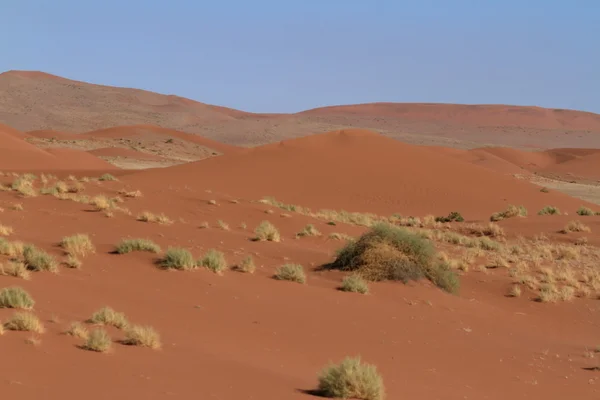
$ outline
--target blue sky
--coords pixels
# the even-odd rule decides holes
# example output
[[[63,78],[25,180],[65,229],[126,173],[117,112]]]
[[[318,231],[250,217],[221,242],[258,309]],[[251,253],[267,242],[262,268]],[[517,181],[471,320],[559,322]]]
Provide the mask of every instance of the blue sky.
[[[74,79],[103,84],[139,88],[187,97],[204,102],[257,112],[293,112],[320,106],[380,101],[513,104],[576,109],[600,113],[600,0],[416,0],[412,1],[392,0],[221,0],[217,1],[189,0],[103,0],[0,0],[0,71],[14,69],[39,70]]]

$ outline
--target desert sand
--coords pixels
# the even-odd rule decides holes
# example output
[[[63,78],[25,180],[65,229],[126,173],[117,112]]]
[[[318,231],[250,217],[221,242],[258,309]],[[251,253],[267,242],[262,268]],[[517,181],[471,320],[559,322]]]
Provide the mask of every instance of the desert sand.
[[[582,146],[581,137],[571,144],[534,152],[504,147],[421,146],[363,127],[329,129],[248,148],[177,130],[133,120],[99,131],[99,123],[46,126],[40,121],[26,127],[7,117],[0,129],[0,272],[0,288],[21,287],[36,301],[31,311],[45,327],[40,333],[5,330],[1,336],[0,393],[14,399],[60,398],[64,400],[124,398],[163,399],[317,399],[318,374],[327,363],[356,355],[376,366],[383,379],[387,399],[596,399],[600,397],[600,248],[600,205],[539,184],[544,175],[587,182],[598,178],[598,150]],[[450,294],[428,280],[368,282],[368,295],[338,290],[347,272],[323,269],[341,247],[383,221],[427,238],[460,282],[460,289]],[[513,126],[551,136],[568,129],[597,132],[597,116],[568,111],[484,107],[448,109],[434,118],[426,105],[407,107],[389,104],[315,110],[305,114],[333,119],[339,113],[369,119],[395,117],[410,112],[411,118],[456,124],[464,127]],[[159,349],[123,344],[128,329],[85,322],[104,305],[124,313],[131,324],[151,325],[161,337]],[[188,249],[196,260],[212,249],[223,252],[227,267],[218,273],[204,267],[187,270],[165,270],[158,265],[170,246]],[[92,331],[100,326],[111,336],[111,348],[103,353],[82,348],[85,340],[64,333],[74,321]],[[209,120],[238,121],[247,115],[170,96],[163,115],[186,107],[203,110]],[[77,234],[88,234],[95,251],[77,256],[80,266],[59,246],[63,238]],[[56,267],[37,272],[17,243],[33,244],[55,260]],[[158,252],[115,253],[116,246],[124,239],[149,239],[161,247]],[[303,265],[306,283],[273,279],[278,268],[287,263]],[[64,79],[41,74],[11,72],[2,79],[43,81],[45,85],[64,85]],[[255,228],[269,220],[280,233],[281,241],[255,241]],[[526,215],[510,215],[490,225],[490,217],[512,205],[527,208]],[[465,217],[463,222],[437,222],[433,219],[455,211]],[[17,310],[0,307],[0,322],[7,323]],[[26,275],[9,272],[22,259],[30,270]],[[247,256],[252,256],[256,271],[239,271]],[[546,205],[560,209],[556,215],[537,215]],[[299,235],[310,223],[320,233]],[[580,222],[574,230],[562,232],[573,221]],[[578,215],[581,206],[593,215]],[[53,110],[41,109],[39,115],[51,115]]]

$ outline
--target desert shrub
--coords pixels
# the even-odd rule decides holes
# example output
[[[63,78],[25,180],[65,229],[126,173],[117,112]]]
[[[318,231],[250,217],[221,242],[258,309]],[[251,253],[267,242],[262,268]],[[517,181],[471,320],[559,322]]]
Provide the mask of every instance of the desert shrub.
[[[64,263],[67,267],[72,268],[78,269],[82,267],[82,261],[76,257],[72,255],[68,255]]]
[[[11,227],[3,225],[0,224],[0,235],[5,236],[9,236],[11,233],[12,235],[13,230]]]
[[[251,255],[249,255],[243,259],[238,268],[240,271],[248,273],[254,273],[256,269],[253,259]]]
[[[115,181],[118,179],[112,175],[108,173],[106,173],[101,176],[100,176],[99,180],[102,181]]]
[[[348,271],[354,271],[366,279],[375,281],[386,280],[392,280],[406,282],[420,279],[425,277],[448,292],[456,292],[458,288],[458,279],[448,267],[435,260],[435,249],[429,240],[404,228],[380,223],[364,234],[356,241],[351,241],[338,251],[336,258],[327,268]]]
[[[556,207],[552,206],[545,206],[545,207],[541,209],[538,213],[538,215],[559,215],[561,214],[560,210]]]
[[[20,331],[28,331],[37,333],[41,333],[45,330],[41,322],[37,316],[29,312],[17,312],[9,319],[4,323],[4,327],[9,330]]]
[[[124,313],[116,311],[110,307],[104,307],[92,314],[92,316],[88,319],[88,323],[104,325],[113,326],[119,329],[126,328],[129,324],[126,317]]]
[[[498,242],[493,240],[488,237],[480,237],[477,243],[477,247],[487,251],[496,251],[500,250],[501,246],[502,245]]]
[[[298,237],[315,236],[320,236],[321,234],[313,224],[307,224],[302,231],[297,234]]]
[[[90,199],[90,204],[95,207],[96,211],[104,211],[109,209],[113,207],[113,203],[112,202],[109,198],[103,195],[99,195]]]
[[[591,230],[590,228],[579,221],[575,220],[571,220],[565,227],[561,232],[563,233],[574,232],[590,232]]]
[[[33,185],[33,179],[24,175],[15,179],[12,183],[11,189],[26,197],[33,197],[37,195],[37,193]]]
[[[279,242],[281,238],[279,232],[275,226],[266,220],[261,222],[255,230],[255,240],[262,241],[268,241]]]
[[[227,263],[225,257],[223,253],[214,249],[210,249],[198,262],[197,265],[205,267],[216,273],[222,273],[227,267]]]
[[[0,290],[0,308],[11,308],[28,309],[32,309],[35,303],[27,291],[19,287],[8,287]]]
[[[320,372],[318,379],[319,383],[318,388],[323,396],[334,398],[368,400],[383,400],[385,396],[383,381],[375,366],[368,364],[363,364],[360,357],[347,357],[338,365],[330,364]]]
[[[302,265],[296,264],[286,264],[281,266],[277,269],[275,273],[274,278],[278,280],[283,280],[290,281],[303,284],[306,282],[306,276]]]
[[[228,224],[221,220],[218,220],[217,223],[220,228],[224,230],[228,230],[230,229]]]
[[[465,220],[459,212],[453,211],[454,212],[450,212],[448,216],[444,217],[435,217],[435,222],[449,223],[450,222],[462,222]]]
[[[119,254],[124,254],[135,251],[141,251],[155,253],[159,253],[161,249],[159,245],[148,239],[126,239],[121,241],[117,247],[115,251]]]
[[[58,268],[58,264],[54,257],[53,257],[44,251],[35,247],[35,246],[30,244],[24,246],[23,251],[24,262],[29,270],[38,271],[45,271],[56,272]]]
[[[82,347],[87,350],[99,352],[107,352],[110,348],[112,344],[112,340],[108,333],[104,329],[98,328],[93,330],[87,335],[87,339]]]
[[[64,237],[61,242],[60,245],[65,251],[68,254],[75,257],[85,257],[89,253],[95,253],[95,247],[87,234],[77,234],[72,236]]]
[[[168,269],[188,270],[194,268],[196,264],[192,255],[188,250],[181,248],[175,248],[171,247],[167,249],[164,257],[160,260],[160,264],[163,268]]]
[[[367,282],[361,277],[357,275],[351,275],[344,278],[340,287],[340,290],[348,292],[353,292],[357,293],[366,294],[369,292],[369,288]]]
[[[11,276],[19,278],[26,280],[30,280],[30,272],[27,268],[24,263],[16,261],[12,261],[7,264],[0,265],[0,275]]]
[[[593,216],[594,214],[594,212],[589,208],[581,206],[577,211],[577,214],[581,216]]]
[[[82,339],[87,339],[89,334],[88,330],[87,329],[82,323],[78,322],[73,322],[70,326],[65,332],[67,335]]]
[[[123,340],[123,344],[146,347],[153,349],[158,349],[161,347],[160,336],[153,327],[147,326],[143,326],[135,325],[131,327],[126,329],[125,334],[125,339]]]
[[[505,211],[494,213],[490,218],[491,221],[494,222],[509,218],[520,216],[521,217],[525,217],[528,213],[526,207],[522,206],[509,205]]]

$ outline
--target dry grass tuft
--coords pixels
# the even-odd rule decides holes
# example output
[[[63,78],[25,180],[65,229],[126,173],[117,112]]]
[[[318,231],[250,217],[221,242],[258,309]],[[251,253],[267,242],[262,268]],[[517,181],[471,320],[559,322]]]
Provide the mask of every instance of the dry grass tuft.
[[[35,247],[34,245],[29,244],[24,246],[23,251],[24,262],[29,270],[38,271],[47,271],[56,273],[58,270],[58,263],[55,258],[50,255],[44,251]]]
[[[105,306],[99,310],[92,314],[92,316],[86,321],[89,323],[102,325],[113,326],[119,329],[123,329],[127,327],[129,323],[124,313],[115,311],[110,307]]]
[[[242,272],[249,273],[254,273],[256,269],[256,267],[253,259],[251,255],[249,255],[243,259],[239,265],[237,269]]]
[[[560,210],[556,207],[552,206],[545,206],[545,207],[541,209],[538,213],[538,215],[559,215],[561,214]]]
[[[65,265],[70,268],[79,269],[82,267],[82,261],[76,257],[72,255],[68,255],[65,261],[64,262]]]
[[[589,208],[582,206],[575,212],[579,215],[582,216],[592,216],[595,214],[594,211]]]
[[[24,263],[17,261],[12,261],[4,265],[0,265],[0,275],[17,277],[26,280],[30,280],[30,272],[27,268]]]
[[[192,269],[197,265],[192,255],[188,250],[181,248],[175,248],[171,247],[167,249],[164,257],[160,261],[159,263],[161,267],[167,269],[188,270]]]
[[[21,331],[28,331],[38,333],[43,333],[44,329],[43,325],[37,316],[29,312],[17,312],[9,319],[4,323],[4,327],[8,330]]]
[[[153,327],[147,326],[143,326],[135,325],[131,327],[126,329],[125,334],[125,340],[123,340],[123,344],[146,347],[153,349],[159,349],[161,346],[160,336]]]
[[[25,309],[27,310],[32,309],[35,303],[27,291],[19,287],[8,287],[0,290],[0,308],[12,308]]]
[[[114,205],[113,204],[109,198],[103,195],[99,195],[90,199],[90,204],[95,207],[95,210],[99,211],[103,211],[111,209]]]
[[[198,267],[199,266],[205,267],[214,272],[221,275],[223,271],[227,269],[227,263],[225,257],[223,253],[214,249],[210,249],[197,263]]]
[[[328,237],[329,239],[338,240],[345,240],[350,241],[348,240],[353,240],[353,237],[347,234],[334,232],[334,233],[329,234]]]
[[[500,212],[492,214],[490,218],[491,221],[494,222],[509,218],[515,217],[520,216],[518,217],[523,217],[527,216],[527,209],[523,206],[509,205],[505,211]]]
[[[87,234],[76,234],[76,235],[64,237],[59,245],[65,250],[68,255],[75,257],[84,257],[91,253],[95,253],[95,247]]]
[[[518,285],[516,284],[512,286],[511,287],[508,294],[511,297],[520,297],[522,293],[521,287]]]
[[[148,239],[124,239],[117,247],[116,252],[119,254],[124,254],[129,253],[135,251],[141,251],[155,253],[159,253],[161,249],[159,245]]]
[[[121,190],[123,191],[119,191],[118,194],[124,196],[124,197],[133,198],[141,197],[142,196],[142,192],[139,190],[133,191],[129,191]]]
[[[255,230],[256,235],[254,240],[261,241],[268,241],[279,242],[281,239],[280,234],[276,227],[267,220],[261,222]]]
[[[283,280],[290,281],[303,284],[306,282],[306,276],[302,265],[296,264],[285,264],[277,269],[274,278],[278,280]]]
[[[70,326],[65,332],[65,334],[81,339],[87,340],[89,335],[89,333],[86,327],[82,323],[78,322],[73,322]]]
[[[340,364],[336,365],[330,364],[319,373],[318,380],[319,382],[318,389],[321,394],[326,397],[346,399],[373,400],[383,400],[385,396],[383,381],[374,365],[363,364],[360,357],[351,358],[347,356]]]
[[[112,340],[108,333],[104,329],[98,328],[93,330],[89,333],[85,342],[82,348],[86,350],[98,352],[105,352],[109,351],[112,345]]]
[[[565,234],[571,232],[591,232],[590,228],[579,221],[575,220],[571,220],[565,227],[560,232]]]
[[[358,275],[351,275],[344,278],[340,287],[341,292],[342,291],[366,294],[369,292],[369,288],[367,282],[362,278]]]
[[[12,234],[13,233],[13,229],[11,227],[3,225],[0,224],[0,235],[4,236],[8,236]]]
[[[313,224],[309,224],[305,226],[303,230],[296,235],[298,237],[318,236],[322,235],[321,234]]]
[[[117,181],[117,178],[112,175],[108,173],[106,173],[104,174],[97,179],[100,181]]]
[[[230,230],[229,225],[223,221],[219,219],[217,223],[219,227],[220,228],[224,230]]]
[[[160,214],[156,215],[147,211],[145,211],[138,215],[137,219],[138,221],[147,222],[153,222],[164,225],[169,225],[175,222],[164,214]]]

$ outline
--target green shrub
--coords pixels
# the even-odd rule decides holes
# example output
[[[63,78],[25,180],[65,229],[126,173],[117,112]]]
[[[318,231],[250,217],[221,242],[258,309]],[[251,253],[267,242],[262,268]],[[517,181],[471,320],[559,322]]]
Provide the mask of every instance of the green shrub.
[[[360,357],[351,358],[347,356],[340,364],[336,365],[331,364],[322,370],[318,377],[319,384],[318,387],[320,393],[324,396],[334,398],[368,400],[383,400],[385,396],[383,381],[374,365],[367,364],[363,364]]]
[[[306,276],[302,265],[296,264],[285,264],[277,269],[274,278],[278,280],[283,280],[290,281],[303,284],[306,282]]]
[[[361,277],[357,275],[351,275],[344,278],[341,285],[340,290],[342,291],[366,294],[369,292],[369,288],[367,282]]]
[[[214,249],[210,249],[204,256],[204,257],[197,262],[197,265],[205,267],[216,273],[222,273],[227,267],[227,263],[225,257],[223,253]]]
[[[193,268],[197,265],[192,255],[188,250],[181,248],[176,248],[170,247],[163,258],[160,262],[160,264],[163,268],[168,269],[188,270]]]
[[[577,210],[577,214],[581,216],[593,216],[594,214],[594,213],[591,209],[582,206]]]
[[[379,223],[363,235],[356,241],[351,241],[338,251],[336,258],[327,268],[345,271],[354,271],[366,279],[375,281],[386,280],[401,281],[405,283],[411,280],[428,279],[443,289],[453,293],[458,289],[458,285],[448,283],[453,273],[435,259],[435,249],[429,240],[404,228],[387,224]]]
[[[117,247],[116,252],[119,254],[124,254],[136,251],[150,252],[153,253],[159,253],[161,250],[160,246],[148,239],[126,239],[121,241]]]
[[[35,303],[27,291],[19,287],[8,287],[0,290],[0,308],[13,308],[28,309],[32,309]]]

